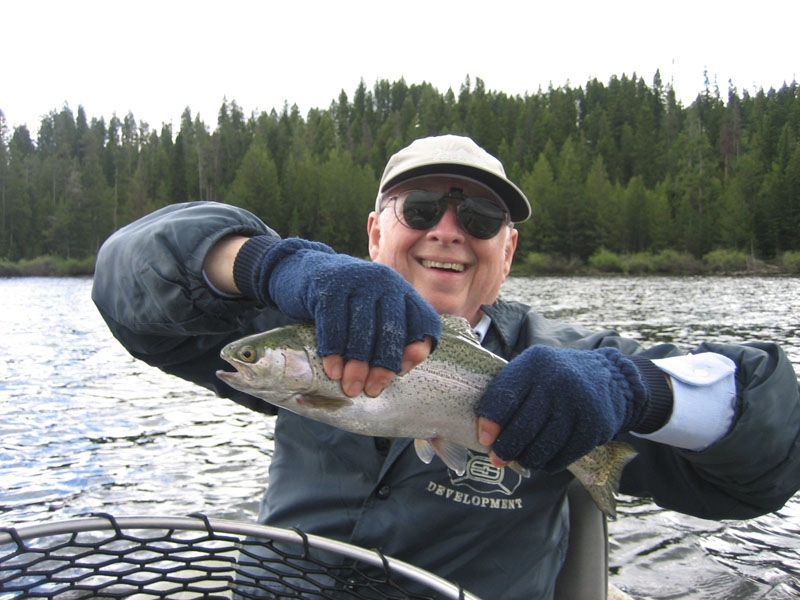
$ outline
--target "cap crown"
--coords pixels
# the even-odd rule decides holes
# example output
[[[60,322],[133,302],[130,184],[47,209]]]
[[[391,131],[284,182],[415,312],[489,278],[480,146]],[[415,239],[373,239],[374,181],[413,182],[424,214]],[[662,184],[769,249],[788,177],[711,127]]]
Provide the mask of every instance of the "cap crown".
[[[506,204],[513,222],[521,222],[529,218],[531,211],[530,204],[523,192],[507,178],[501,162],[467,137],[452,135],[444,135],[418,139],[392,156],[386,166],[380,182],[378,197],[376,201],[376,210],[380,210],[380,200],[383,193],[399,183],[415,177],[440,174],[465,176],[477,180],[496,192]]]

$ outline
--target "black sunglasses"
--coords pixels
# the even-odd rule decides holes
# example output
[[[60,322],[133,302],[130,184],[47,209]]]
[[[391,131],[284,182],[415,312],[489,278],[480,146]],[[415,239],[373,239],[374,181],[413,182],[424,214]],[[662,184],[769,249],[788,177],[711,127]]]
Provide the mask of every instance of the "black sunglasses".
[[[395,201],[395,215],[402,224],[414,230],[426,230],[435,226],[445,214],[451,200],[461,201],[455,206],[455,216],[457,224],[469,235],[478,239],[489,239],[495,236],[508,221],[508,214],[505,208],[496,201],[483,197],[465,196],[459,188],[452,188],[449,193],[421,190],[414,190],[402,193],[405,197],[402,202],[398,202],[400,196],[389,197],[387,201]],[[402,215],[398,209],[398,204],[402,207]]]

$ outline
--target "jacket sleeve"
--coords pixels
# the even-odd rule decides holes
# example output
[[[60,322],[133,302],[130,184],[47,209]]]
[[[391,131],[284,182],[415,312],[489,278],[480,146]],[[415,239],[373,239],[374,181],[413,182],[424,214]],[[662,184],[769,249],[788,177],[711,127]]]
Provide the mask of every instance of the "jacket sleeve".
[[[636,448],[640,455],[626,468],[623,475],[622,492],[651,497],[662,506],[704,518],[725,519],[740,519],[753,517],[780,509],[800,487],[800,390],[793,366],[781,348],[771,342],[738,345],[705,343],[699,346],[694,352],[713,352],[730,358],[736,364],[736,415],[730,431],[719,441],[702,451],[694,452],[627,436],[626,440]],[[655,357],[659,350],[657,346],[644,352]]]
[[[214,293],[203,277],[203,262],[208,251],[219,240],[229,235],[277,235],[255,216],[247,211],[216,202],[196,202],[168,206],[143,217],[114,233],[103,245],[98,253],[91,297],[112,333],[133,356],[163,370],[199,384],[255,410],[270,413],[275,412],[263,401],[231,389],[215,376],[216,370],[228,367],[218,353],[226,343],[250,333],[268,329],[287,322],[279,313],[257,306],[255,302],[241,298],[226,298]]]
[[[638,455],[624,470],[621,485],[622,493],[651,498],[660,506],[707,519],[746,519],[778,510],[800,489],[800,389],[794,368],[783,350],[772,342],[737,344],[703,343],[690,353],[712,352],[730,358],[736,366],[736,388],[735,417],[728,433],[703,451],[689,451],[627,434],[619,436],[637,449]],[[674,344],[660,344],[645,348],[633,340],[622,337],[611,331],[595,331],[550,320],[532,311],[523,319],[524,325],[514,343],[518,352],[529,344],[540,343],[586,349],[608,346],[618,347],[622,352],[652,359],[660,359],[687,354]]]

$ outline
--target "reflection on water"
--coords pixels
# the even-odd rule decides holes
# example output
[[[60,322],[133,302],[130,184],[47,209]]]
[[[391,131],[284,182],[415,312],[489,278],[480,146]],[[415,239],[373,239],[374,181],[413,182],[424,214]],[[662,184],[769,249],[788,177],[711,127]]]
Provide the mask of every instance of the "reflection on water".
[[[797,278],[719,277],[670,278],[666,277],[564,278],[509,279],[502,292],[506,297],[527,302],[552,318],[599,328],[612,328],[626,336],[648,343],[672,342],[685,347],[692,347],[703,341],[734,343],[758,340],[778,341],[787,351],[796,371],[800,372],[800,283]]]
[[[182,515],[201,511],[213,517],[253,521],[267,479],[272,421],[131,359],[107,331],[89,298],[91,283],[88,279],[0,279],[0,476],[0,526],[64,519],[89,512],[108,512],[117,515]],[[665,341],[689,347],[705,339],[727,343],[767,339],[779,341],[800,373],[800,280],[792,278],[632,278],[512,278],[503,289],[504,297],[524,300],[551,317],[601,328],[613,328],[646,344]],[[800,597],[800,500],[797,496],[778,513],[746,522],[711,522],[665,511],[641,499],[622,498],[619,520],[611,524],[612,581],[640,599],[783,599]]]
[[[86,279],[41,280],[13,279],[0,281],[0,352],[5,359],[0,366],[0,397],[3,407],[0,448],[0,525],[61,518],[102,510],[116,515],[157,514],[183,515],[200,510],[219,518],[251,519],[267,480],[267,468],[272,446],[268,433],[272,421],[132,359],[110,335],[89,298],[91,282]]]

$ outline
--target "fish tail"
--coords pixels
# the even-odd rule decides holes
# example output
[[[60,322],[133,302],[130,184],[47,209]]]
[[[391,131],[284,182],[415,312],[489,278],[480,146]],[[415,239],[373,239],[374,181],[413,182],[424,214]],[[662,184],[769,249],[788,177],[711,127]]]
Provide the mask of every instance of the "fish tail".
[[[613,441],[608,444],[597,448],[586,456],[572,464],[568,468],[588,492],[599,509],[610,519],[616,519],[616,502],[615,495],[618,491],[622,472],[624,468],[638,453],[627,443]]]
[[[616,500],[613,489],[607,484],[605,485],[592,485],[584,486],[600,510],[610,519],[615,520],[617,516],[616,507]]]

